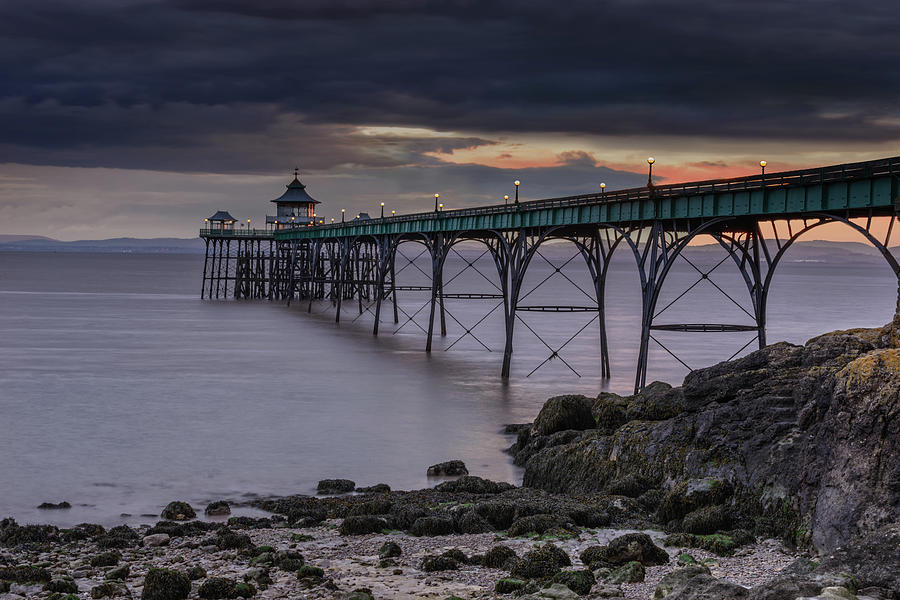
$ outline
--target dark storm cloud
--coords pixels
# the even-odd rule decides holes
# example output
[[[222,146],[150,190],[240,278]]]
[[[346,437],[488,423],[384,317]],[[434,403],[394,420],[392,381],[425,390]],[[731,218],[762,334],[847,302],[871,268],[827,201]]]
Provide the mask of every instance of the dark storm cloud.
[[[723,1],[682,0],[546,1],[307,0],[295,1],[184,0],[168,2],[32,2],[0,0],[0,162],[137,167],[168,170],[265,171],[301,156],[323,170],[336,165],[383,167],[434,162],[423,153],[488,144],[493,136],[535,133],[682,136],[752,139],[880,141],[900,139],[900,47],[896,43],[900,14],[892,0],[853,3],[835,0]],[[360,136],[355,126],[400,126],[478,133],[466,139]]]

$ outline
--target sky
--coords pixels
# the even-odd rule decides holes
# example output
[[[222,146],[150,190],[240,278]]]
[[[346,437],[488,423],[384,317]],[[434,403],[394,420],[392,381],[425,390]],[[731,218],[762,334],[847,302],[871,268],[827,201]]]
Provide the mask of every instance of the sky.
[[[481,0],[268,0],[264,2],[229,0],[0,0],[0,233],[46,235],[66,240],[117,237],[195,236],[204,219],[220,208],[260,223],[297,168],[325,217],[361,211],[377,214],[380,201],[400,213],[428,210],[437,191],[448,209],[500,202],[518,178],[523,199],[560,196],[644,185],[647,156],[655,156],[657,182],[675,182],[755,173],[762,158],[773,171],[900,155],[900,13],[894,0],[847,1],[839,0]],[[838,232],[824,237],[856,239]]]

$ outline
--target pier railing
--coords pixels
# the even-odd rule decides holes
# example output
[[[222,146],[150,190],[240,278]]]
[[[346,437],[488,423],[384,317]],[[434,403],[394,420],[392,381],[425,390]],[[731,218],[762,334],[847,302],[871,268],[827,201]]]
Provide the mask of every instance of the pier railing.
[[[226,230],[215,228],[204,228],[200,230],[200,237],[208,237],[212,236],[219,237],[239,237],[244,238],[248,237],[265,238],[274,238],[272,230],[264,229],[242,229]]]

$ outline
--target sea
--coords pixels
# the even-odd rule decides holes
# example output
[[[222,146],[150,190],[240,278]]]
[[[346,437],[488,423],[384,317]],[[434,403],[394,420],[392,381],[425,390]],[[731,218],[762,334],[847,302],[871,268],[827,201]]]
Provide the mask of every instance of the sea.
[[[427,293],[400,291],[396,323],[391,302],[384,304],[379,336],[373,336],[373,305],[346,301],[338,324],[331,302],[200,300],[203,255],[0,252],[0,517],[65,526],[87,521],[105,524],[153,522],[168,501],[184,500],[199,508],[221,498],[240,505],[260,496],[315,493],[317,480],[347,477],[361,486],[385,482],[394,489],[416,489],[440,482],[425,476],[428,465],[461,458],[475,476],[518,483],[523,475],[504,451],[514,440],[503,426],[532,421],[547,398],[562,394],[631,393],[641,320],[640,284],[633,258],[620,251],[608,269],[605,308],[612,377],[601,378],[597,310],[585,263],[571,248],[550,245],[533,259],[523,286],[510,380],[500,380],[504,332],[494,264],[480,249],[462,247],[449,258],[445,269],[446,294],[480,294],[480,299],[445,299],[446,335],[441,335],[438,314],[433,351],[424,352],[429,313]],[[768,311],[768,341],[799,342],[833,329],[880,326],[891,319],[896,305],[897,281],[883,259],[838,252],[811,260],[785,260],[774,276]],[[656,323],[749,323],[749,293],[730,258],[711,249],[695,249],[672,268],[657,308]],[[656,332],[652,344],[648,379],[679,384],[688,372],[758,348],[753,334]],[[427,285],[428,260],[411,248],[398,258],[398,286]],[[69,510],[37,510],[39,503],[69,501]],[[566,306],[570,312],[545,312],[548,306]]]

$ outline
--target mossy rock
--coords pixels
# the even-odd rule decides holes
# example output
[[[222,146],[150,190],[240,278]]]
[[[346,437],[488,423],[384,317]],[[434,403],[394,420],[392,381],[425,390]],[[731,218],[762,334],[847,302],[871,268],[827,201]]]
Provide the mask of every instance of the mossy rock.
[[[608,546],[593,545],[588,547],[582,551],[579,557],[583,564],[594,569],[598,566],[607,566],[610,564],[607,559],[608,557]]]
[[[582,595],[588,594],[593,586],[596,582],[594,575],[590,570],[583,570],[563,571],[553,576],[552,582],[557,583],[561,583],[577,594]]]
[[[239,582],[233,587],[231,594],[231,598],[251,598],[256,594],[257,590],[252,584],[245,582]]]
[[[552,544],[547,544],[528,552],[516,562],[511,571],[511,577],[522,579],[539,579],[552,576],[559,572],[563,566],[570,566],[571,562],[567,554],[562,550]]]
[[[663,541],[665,546],[675,546],[705,549],[721,556],[731,556],[740,546],[754,542],[753,536],[742,530],[735,530],[732,534],[718,533],[706,535],[698,535],[686,533],[678,533],[667,536]]]
[[[45,600],[80,600],[79,596],[75,594],[51,593]],[[0,593],[4,593],[3,586],[4,582],[0,582]]]
[[[207,516],[221,516],[230,515],[231,511],[229,503],[223,500],[219,500],[208,504],[204,511]]]
[[[369,588],[359,588],[351,592],[347,598],[347,600],[374,600],[374,596]]]
[[[639,583],[644,581],[645,577],[645,570],[643,565],[637,561],[632,561],[614,570],[606,577],[606,582],[611,584],[634,583]]]
[[[526,584],[526,581],[514,578],[500,578],[495,585],[495,592],[502,594],[508,594],[516,592],[525,588]]]
[[[187,569],[185,573],[190,581],[194,581],[205,578],[207,574],[206,570],[202,566],[196,565]]]
[[[280,551],[274,554],[274,565],[279,568],[285,571],[297,571],[305,564],[304,557],[299,552],[293,551]]]
[[[710,569],[700,564],[694,564],[676,570],[666,574],[655,588],[653,598],[659,600],[667,596],[690,579],[699,575],[710,575]]]
[[[130,565],[126,564],[119,567],[111,570],[106,573],[105,580],[116,580],[123,581],[127,579],[130,574]]]
[[[172,501],[162,510],[161,517],[164,519],[172,521],[183,521],[196,518],[196,513],[189,503],[181,501]]]
[[[247,534],[239,534],[234,532],[228,528],[223,528],[218,530],[215,540],[215,544],[219,549],[226,550],[235,549],[239,550],[249,548],[253,546],[252,540]]]
[[[170,569],[151,568],[145,576],[141,600],[186,600],[191,590],[190,579],[183,573]]]
[[[541,435],[546,435],[565,430],[583,430],[593,428],[597,425],[590,410],[595,400],[582,395],[564,395],[550,398],[545,403],[534,422],[534,429]]]
[[[453,548],[442,553],[441,556],[447,558],[454,560],[460,564],[469,564],[469,557],[461,550],[457,548]]]
[[[507,534],[511,537],[517,537],[529,534],[536,534],[540,535],[554,529],[565,529],[566,519],[557,515],[543,514],[537,514],[519,518],[512,523],[508,529]]]
[[[110,550],[96,555],[90,558],[90,565],[93,567],[100,567],[117,566],[122,556],[120,552],[114,550]]]
[[[298,569],[297,574],[298,579],[317,578],[322,578],[324,575],[324,571],[322,568],[311,565],[304,565]]]

